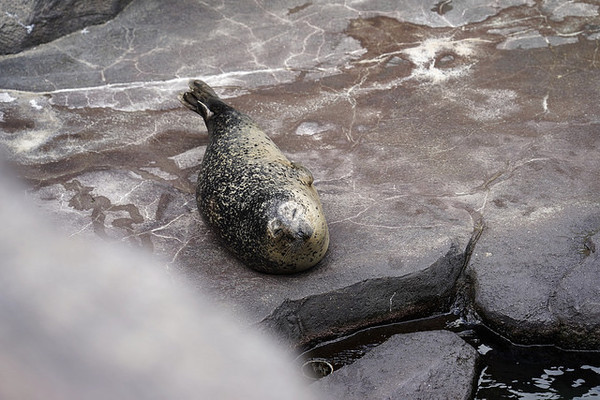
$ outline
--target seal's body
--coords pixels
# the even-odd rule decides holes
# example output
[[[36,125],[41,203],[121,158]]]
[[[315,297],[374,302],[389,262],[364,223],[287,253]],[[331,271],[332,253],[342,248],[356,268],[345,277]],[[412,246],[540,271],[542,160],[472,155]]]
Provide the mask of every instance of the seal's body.
[[[298,272],[310,268],[319,262],[325,254],[329,243],[329,234],[319,197],[313,185],[313,177],[308,169],[287,159],[271,139],[247,116],[221,101],[212,89],[203,82],[197,80],[190,83],[190,90],[181,96],[182,103],[203,117],[208,130],[209,140],[199,174],[196,197],[200,213],[232,252],[250,267],[262,272],[282,274]]]

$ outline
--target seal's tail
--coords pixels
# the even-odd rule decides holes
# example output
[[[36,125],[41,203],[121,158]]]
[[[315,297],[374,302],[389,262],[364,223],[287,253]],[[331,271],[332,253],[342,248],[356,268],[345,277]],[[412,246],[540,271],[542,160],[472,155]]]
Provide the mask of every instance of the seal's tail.
[[[179,96],[180,101],[188,108],[200,114],[206,122],[222,105],[224,105],[212,88],[204,82],[199,80],[194,80],[189,82],[190,91],[184,93]]]

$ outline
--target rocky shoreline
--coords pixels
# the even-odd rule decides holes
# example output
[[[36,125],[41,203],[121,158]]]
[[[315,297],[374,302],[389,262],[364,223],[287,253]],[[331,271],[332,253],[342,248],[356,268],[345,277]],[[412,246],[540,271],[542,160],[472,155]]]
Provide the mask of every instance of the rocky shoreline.
[[[166,269],[234,315],[237,323],[276,332],[291,347],[344,334],[361,327],[449,311],[456,300],[495,331],[520,344],[554,344],[567,349],[600,350],[600,166],[599,157],[600,97],[599,6],[588,1],[522,0],[445,2],[422,5],[422,1],[385,2],[281,2],[276,5],[181,1],[171,7],[161,1],[132,1],[103,25],[88,25],[48,43],[0,57],[0,144],[13,174],[27,184],[27,196],[64,236],[107,241],[150,252]],[[331,246],[323,262],[311,271],[286,277],[259,274],[245,267],[222,248],[197,214],[194,195],[197,170],[207,142],[203,123],[178,103],[177,96],[192,78],[204,79],[235,107],[253,116],[288,157],[312,170],[330,227]],[[425,387],[429,375],[424,373],[415,391]]]

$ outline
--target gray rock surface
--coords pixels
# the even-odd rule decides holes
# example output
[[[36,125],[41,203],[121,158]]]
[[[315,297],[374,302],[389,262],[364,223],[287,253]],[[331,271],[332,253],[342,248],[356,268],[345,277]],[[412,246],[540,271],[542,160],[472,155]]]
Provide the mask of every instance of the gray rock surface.
[[[42,43],[46,43],[82,28],[85,32],[87,26],[99,24],[111,19],[127,5],[132,0],[63,0],[59,1],[39,0],[0,0],[0,54],[12,54]]]
[[[408,318],[450,306],[459,258],[468,261],[467,244],[481,220],[487,227],[476,246],[469,269],[475,307],[482,319],[514,340],[529,342],[556,342],[569,347],[598,348],[600,317],[597,312],[597,253],[591,249],[599,229],[600,199],[598,144],[600,89],[598,8],[594,3],[521,0],[446,2],[431,1],[307,2],[288,0],[271,5],[254,2],[223,3],[134,1],[111,21],[14,55],[0,57],[0,143],[18,176],[29,184],[28,195],[66,235],[117,242],[149,250],[169,270],[176,270],[249,325],[263,321],[289,338],[302,340],[401,317]],[[235,107],[253,116],[290,158],[312,169],[330,227],[331,247],[321,266],[290,278],[264,275],[249,270],[224,251],[199,218],[193,195],[198,165],[206,145],[203,122],[175,100],[191,78],[203,78]],[[429,281],[440,299],[409,291],[404,284],[417,277],[424,288]],[[312,314],[324,316],[331,327],[309,319]],[[436,265],[447,265],[445,273],[430,275]]]
[[[379,346],[371,350],[359,360],[336,371],[313,384],[312,388],[324,399],[398,399],[430,400],[435,399],[471,399],[471,385],[476,378],[476,370],[477,352],[455,334],[447,331],[432,331],[395,335]]]
[[[490,228],[482,235],[472,260],[476,296],[475,301],[477,311],[492,328],[518,342],[531,344],[543,342],[557,344],[565,348],[600,349],[600,285],[600,259],[597,248],[600,214],[595,206],[581,203],[553,205],[549,203],[546,207],[537,208],[530,213],[515,216],[518,222],[512,221],[503,214],[504,224],[490,224]]]
[[[340,336],[361,327],[392,320],[409,319],[443,312],[449,309],[456,293],[456,283],[464,269],[466,261],[464,253],[454,246],[430,267],[418,272],[399,277],[390,277],[366,280],[343,288],[294,300],[287,300],[270,315],[261,322],[262,326],[279,333],[290,343],[305,345],[323,338]]]
[[[141,251],[126,251],[120,246],[96,240],[68,239],[47,226],[43,217],[30,205],[23,206],[22,188],[9,184],[0,174],[0,219],[4,227],[0,231],[0,347],[0,398],[5,399],[197,399],[310,399],[309,394],[287,355],[273,341],[233,322],[231,317],[189,287],[177,274],[165,271],[160,264]]]

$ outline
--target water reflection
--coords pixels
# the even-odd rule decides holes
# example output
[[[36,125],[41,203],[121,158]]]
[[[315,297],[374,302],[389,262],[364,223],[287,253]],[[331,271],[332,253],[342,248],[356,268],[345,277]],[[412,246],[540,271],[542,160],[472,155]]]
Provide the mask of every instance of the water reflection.
[[[475,400],[516,399],[531,400],[554,399],[579,399],[600,398],[600,352],[588,352],[564,351],[552,346],[517,346],[495,335],[483,327],[477,327],[475,336],[469,339],[489,348],[482,356],[485,366],[480,374]]]
[[[299,359],[304,362],[311,360],[326,360],[334,371],[359,359],[371,349],[382,343],[394,334],[431,330],[448,329],[457,333],[477,350],[481,357],[482,369],[475,394],[475,400],[517,399],[528,400],[559,399],[585,399],[600,398],[600,352],[587,352],[565,351],[552,346],[518,346],[496,335],[482,325],[467,325],[454,315],[447,314],[415,321],[411,321],[369,328],[343,338],[320,344],[302,354]]]
[[[477,392],[475,398],[479,400],[510,399],[539,400],[544,399],[579,399],[600,398],[600,368],[585,364],[572,363],[554,366],[527,363],[523,364],[515,360],[511,362],[507,360],[502,361],[491,357],[480,375]]]

